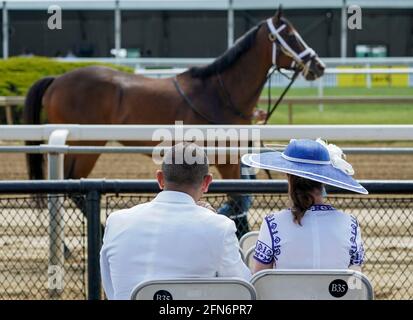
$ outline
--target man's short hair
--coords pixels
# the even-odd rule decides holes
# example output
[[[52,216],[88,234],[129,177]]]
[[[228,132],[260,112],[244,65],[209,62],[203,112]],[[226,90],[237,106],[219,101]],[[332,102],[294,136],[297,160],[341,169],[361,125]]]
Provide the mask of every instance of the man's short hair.
[[[193,143],[180,143],[175,145],[166,152],[162,164],[162,169],[165,181],[171,183],[178,185],[200,185],[209,171],[209,165],[207,155],[200,147]]]

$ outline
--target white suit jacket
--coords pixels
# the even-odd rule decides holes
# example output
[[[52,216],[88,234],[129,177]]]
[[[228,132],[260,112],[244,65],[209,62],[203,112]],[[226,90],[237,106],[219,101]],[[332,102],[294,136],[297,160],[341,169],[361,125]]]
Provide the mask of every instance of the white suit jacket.
[[[170,191],[163,191],[152,201],[132,208],[112,213],[107,220],[100,260],[102,280],[104,289],[108,299],[129,299],[132,289],[139,283],[144,280],[174,277],[238,277],[249,280],[251,273],[242,260],[239,251],[238,241],[235,234],[236,228],[234,222],[225,216],[217,214],[196,204],[192,197],[185,193]]]

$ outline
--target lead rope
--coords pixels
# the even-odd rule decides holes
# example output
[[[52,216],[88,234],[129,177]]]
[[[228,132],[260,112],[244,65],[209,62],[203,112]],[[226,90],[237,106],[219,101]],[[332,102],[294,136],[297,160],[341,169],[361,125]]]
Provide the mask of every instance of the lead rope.
[[[283,99],[292,85],[294,83],[300,72],[299,70],[295,71],[288,85],[284,90],[277,100],[274,104],[272,108],[271,107],[271,77],[276,69],[275,67],[269,75],[269,79],[268,98],[267,114],[266,118],[262,124],[262,125],[266,125],[267,124],[269,119]],[[272,176],[270,171],[269,170],[265,170],[268,179],[272,179]],[[261,148],[265,147],[261,139],[260,144]]]
[[[298,76],[300,72],[300,70],[296,70],[291,78],[289,83],[272,107],[270,111],[269,108],[267,114],[265,121],[264,120],[263,125],[265,125],[267,124],[269,119],[274,112],[277,108],[281,102],[284,97],[287,93]],[[270,106],[270,101],[269,104]]]

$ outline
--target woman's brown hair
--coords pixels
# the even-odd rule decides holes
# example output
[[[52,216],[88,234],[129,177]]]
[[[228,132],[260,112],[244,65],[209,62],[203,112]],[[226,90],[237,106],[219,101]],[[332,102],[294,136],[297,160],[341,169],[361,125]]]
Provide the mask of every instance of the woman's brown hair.
[[[289,196],[291,203],[291,210],[293,214],[294,218],[294,222],[301,225],[301,220],[306,212],[314,203],[314,198],[312,194],[315,190],[322,191],[323,185],[322,183],[293,175],[287,174],[288,180],[288,190]]]

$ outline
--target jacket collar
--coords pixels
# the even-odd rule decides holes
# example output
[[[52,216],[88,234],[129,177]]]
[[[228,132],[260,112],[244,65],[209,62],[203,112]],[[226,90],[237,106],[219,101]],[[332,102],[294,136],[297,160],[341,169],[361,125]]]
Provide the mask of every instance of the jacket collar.
[[[178,203],[195,204],[195,202],[193,198],[188,194],[183,192],[173,191],[161,191],[152,201],[159,202]]]

